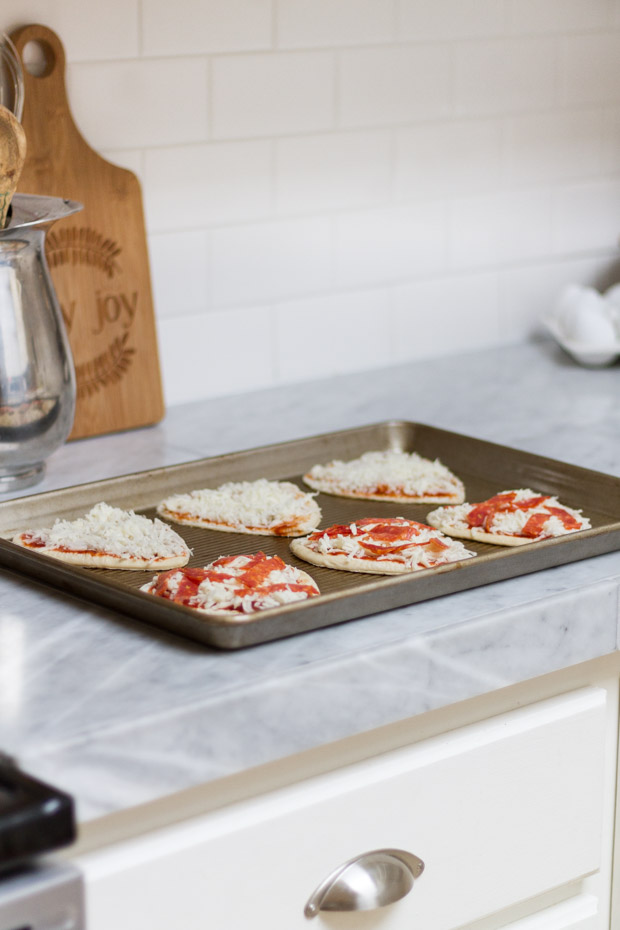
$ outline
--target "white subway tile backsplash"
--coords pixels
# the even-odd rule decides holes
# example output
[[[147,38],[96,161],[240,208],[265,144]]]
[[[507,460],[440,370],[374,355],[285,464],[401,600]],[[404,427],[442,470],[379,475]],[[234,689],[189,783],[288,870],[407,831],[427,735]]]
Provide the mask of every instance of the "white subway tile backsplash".
[[[440,202],[421,202],[411,207],[401,207],[344,214],[337,218],[336,271],[338,284],[347,287],[381,284],[410,279],[422,275],[428,275],[447,267],[447,228],[445,205]]]
[[[172,144],[205,140],[207,132],[207,78],[206,63],[198,59],[187,58],[77,64],[72,65],[68,70],[67,90],[72,110],[79,129],[94,148],[131,148]]]
[[[520,341],[544,331],[542,320],[551,315],[562,288],[567,285],[576,283],[605,290],[610,283],[610,273],[618,262],[607,256],[602,258],[562,260],[508,269],[500,272],[500,330],[502,341]]]
[[[85,4],[83,0],[3,0],[1,7],[2,31],[9,34],[18,27],[35,23],[43,24],[55,31],[62,41],[67,61],[92,61],[124,59],[140,55],[139,0],[106,0],[105,4]]]
[[[609,8],[609,0],[507,0],[508,28],[517,33],[560,33],[578,31],[603,30],[608,26]]]
[[[413,127],[397,131],[394,176],[394,196],[397,201],[426,196],[435,197],[484,191],[497,187],[500,176],[501,148],[501,126],[498,121],[450,121]]]
[[[561,103],[570,106],[591,103],[620,102],[620,33],[613,33],[573,36],[561,39]]]
[[[421,0],[397,0],[399,35],[400,39],[421,40],[489,36],[504,33],[504,8],[502,3],[496,0]]]
[[[506,145],[505,180],[509,186],[544,183],[596,175],[601,165],[603,124],[601,110],[564,111],[511,118],[507,123],[505,137]]]
[[[105,158],[136,173],[142,186],[167,401],[171,403],[306,378],[529,337],[556,290],[569,280],[584,284],[620,273],[620,0],[176,0],[111,0],[95,8],[81,0],[3,0],[0,30],[7,32],[27,22],[44,22],[57,32],[66,49],[68,97],[80,131]],[[395,335],[391,346],[376,320],[391,318]],[[217,346],[209,366],[203,366],[204,344]]]
[[[620,179],[607,181],[598,181],[574,185],[558,191],[554,194],[553,240],[555,254],[567,254],[584,251],[617,249],[620,241]]]
[[[525,260],[549,254],[551,250],[551,193],[545,189],[540,191],[502,192],[497,194],[456,200],[451,207],[451,252],[453,265],[457,268],[492,265]]]
[[[388,293],[384,290],[372,290],[353,293],[337,294],[281,304],[276,307],[276,333],[279,380],[286,382],[309,380],[332,375],[384,366],[390,362],[389,328],[385,324],[389,308]]]
[[[418,282],[392,289],[391,329],[393,334],[392,357],[397,363],[414,359],[475,349],[497,344],[499,340],[498,307],[498,276],[494,273],[466,276],[447,277]]]
[[[557,50],[555,38],[531,38],[494,40],[464,43],[456,48],[455,96],[457,114],[464,116],[471,116],[544,109],[553,105],[556,95],[556,66]]]
[[[277,0],[277,28],[278,46],[284,48],[352,45],[370,43],[386,42],[394,38],[394,13],[392,0]]]
[[[365,48],[340,52],[339,84],[340,126],[345,127],[378,126],[403,123],[418,119],[446,117],[451,107],[451,51],[449,45],[434,45],[416,46],[410,45],[385,48]]]
[[[149,229],[153,231],[171,229],[196,228],[268,217],[271,207],[272,186],[271,163],[271,141],[256,141],[220,143],[147,149],[145,156],[146,213]]]
[[[271,47],[272,33],[272,0],[199,0],[175,0],[174,4],[166,0],[142,0],[143,52],[147,55],[186,55],[267,49]]]
[[[282,214],[366,206],[385,201],[388,195],[391,166],[391,139],[386,131],[365,131],[282,139],[276,142],[275,177],[276,211]]]
[[[255,302],[268,302],[296,296],[302,296],[326,289],[331,285],[332,242],[330,221],[325,217],[218,228],[212,232],[212,288],[213,300],[216,307]]]
[[[209,308],[209,244],[207,231],[198,231],[151,234],[148,240],[154,303],[158,318],[177,317],[203,313]]]
[[[158,325],[160,354],[165,390],[165,400],[168,405],[187,402],[202,398],[243,392],[273,384],[275,380],[273,354],[273,315],[270,307],[250,306],[242,309],[204,314],[174,319],[161,319]]]
[[[224,56],[213,61],[213,134],[216,139],[266,136],[325,130],[333,127],[335,109],[334,88],[334,54],[325,51],[307,52],[293,52],[236,56]]]

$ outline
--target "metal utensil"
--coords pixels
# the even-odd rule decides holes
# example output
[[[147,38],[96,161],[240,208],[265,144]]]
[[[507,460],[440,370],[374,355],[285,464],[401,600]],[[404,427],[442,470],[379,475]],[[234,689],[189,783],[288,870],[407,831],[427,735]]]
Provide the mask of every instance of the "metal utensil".
[[[14,44],[6,34],[0,32],[0,103],[12,112],[18,121],[21,121],[24,102],[24,82],[22,64]]]
[[[81,204],[57,198],[14,194],[10,220],[6,228],[0,230],[0,492],[26,487],[42,479],[47,457],[66,440],[72,425],[75,406],[75,378],[72,359],[60,310],[44,255],[45,230],[50,224],[81,209]]]

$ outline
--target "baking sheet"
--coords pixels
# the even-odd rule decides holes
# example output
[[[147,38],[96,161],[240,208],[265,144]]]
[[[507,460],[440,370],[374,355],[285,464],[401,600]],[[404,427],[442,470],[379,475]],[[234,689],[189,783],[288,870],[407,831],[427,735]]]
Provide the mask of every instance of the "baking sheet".
[[[382,423],[128,475],[0,503],[0,565],[31,576],[66,592],[199,642],[225,649],[235,649],[287,636],[620,549],[620,478],[407,420]],[[302,568],[315,578],[322,593],[319,597],[241,618],[213,618],[138,590],[155,573],[77,568],[14,545],[7,538],[24,529],[51,526],[56,518],[75,519],[101,500],[154,518],[156,503],[169,494],[205,487],[216,487],[227,481],[254,480],[261,477],[293,481],[307,491],[300,477],[313,465],[337,458],[348,460],[369,450],[400,449],[440,460],[465,482],[467,501],[481,501],[504,489],[525,487],[558,496],[563,503],[581,510],[590,518],[593,529],[512,549],[467,541],[466,546],[479,554],[473,559],[399,576],[364,575],[311,566],[291,555],[288,539],[221,532],[174,525],[193,550],[189,565],[202,566],[223,555],[265,551]],[[323,512],[321,527],[373,516],[402,516],[422,522],[437,505],[358,501],[319,494],[317,500]]]

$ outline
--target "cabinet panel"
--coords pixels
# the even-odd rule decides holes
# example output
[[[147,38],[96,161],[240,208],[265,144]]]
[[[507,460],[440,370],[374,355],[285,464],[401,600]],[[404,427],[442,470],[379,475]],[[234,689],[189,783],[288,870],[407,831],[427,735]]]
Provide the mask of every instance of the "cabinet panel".
[[[487,720],[186,823],[86,856],[78,863],[86,873],[89,930],[168,930],[172,927],[197,930],[210,926],[225,930],[254,926],[278,930],[375,930],[409,930],[412,926],[443,930],[463,925],[596,871],[600,863],[605,741],[606,690],[592,686]],[[409,850],[424,860],[426,867],[409,896],[375,912],[321,915],[309,922],[303,915],[304,904],[316,886],[339,864],[370,849],[393,847]]]
[[[503,930],[598,930],[602,926],[598,920],[598,902],[594,896],[586,894],[580,894],[558,905],[546,909],[521,920],[505,925]]]

